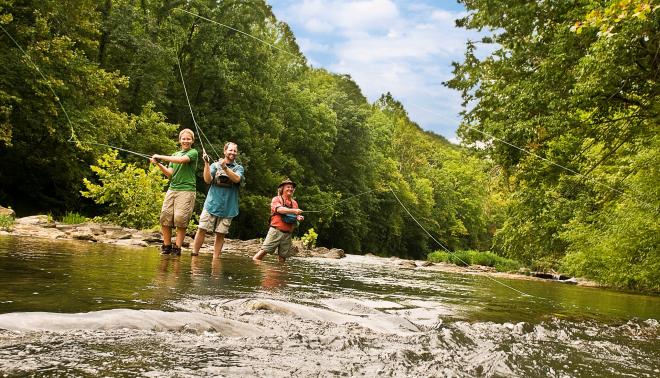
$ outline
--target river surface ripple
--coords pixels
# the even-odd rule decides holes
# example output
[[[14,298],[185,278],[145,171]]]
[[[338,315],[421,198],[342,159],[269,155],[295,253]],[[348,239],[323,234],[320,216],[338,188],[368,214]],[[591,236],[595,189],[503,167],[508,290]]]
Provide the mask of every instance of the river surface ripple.
[[[660,377],[660,298],[549,282],[496,279],[528,295],[523,295],[486,277],[397,267],[390,259],[350,255],[340,260],[293,258],[285,264],[277,264],[270,255],[264,263],[254,264],[244,251],[228,249],[218,261],[208,256],[161,257],[155,248],[138,249],[71,241],[52,241],[0,236],[0,374],[4,376],[131,376],[162,377],[219,376],[305,377],[310,376],[374,376],[467,377],[477,376],[564,377],[604,376]]]

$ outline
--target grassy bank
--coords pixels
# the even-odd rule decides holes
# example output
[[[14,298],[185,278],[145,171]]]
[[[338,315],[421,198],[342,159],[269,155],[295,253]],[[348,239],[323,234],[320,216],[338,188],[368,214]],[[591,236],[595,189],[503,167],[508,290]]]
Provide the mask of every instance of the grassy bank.
[[[500,272],[509,272],[516,271],[523,266],[522,264],[517,261],[502,257],[490,252],[483,252],[472,250],[449,252],[443,251],[435,251],[427,255],[427,260],[436,263],[441,262],[454,264],[460,266],[479,265],[493,267]]]

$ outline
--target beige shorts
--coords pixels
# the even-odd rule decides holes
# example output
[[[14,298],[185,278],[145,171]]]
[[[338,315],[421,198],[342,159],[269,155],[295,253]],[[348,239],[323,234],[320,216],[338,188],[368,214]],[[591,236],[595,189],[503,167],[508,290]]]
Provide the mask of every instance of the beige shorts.
[[[289,257],[291,246],[291,233],[283,232],[273,227],[270,227],[265,240],[264,241],[261,248],[264,251],[268,253],[273,253],[277,250],[279,256],[285,257]]]
[[[223,218],[215,216],[211,214],[205,209],[204,209],[201,214],[198,228],[204,230],[208,232],[213,232],[223,234],[227,234],[233,218]]]
[[[160,216],[160,223],[162,226],[182,228],[186,228],[192,215],[194,209],[196,194],[196,192],[190,191],[176,191],[168,190],[163,203]]]

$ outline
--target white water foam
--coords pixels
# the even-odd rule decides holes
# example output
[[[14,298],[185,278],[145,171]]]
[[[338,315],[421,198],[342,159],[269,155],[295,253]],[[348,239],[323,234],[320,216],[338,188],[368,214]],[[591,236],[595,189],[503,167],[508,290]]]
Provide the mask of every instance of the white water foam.
[[[23,312],[0,314],[0,329],[22,332],[41,331],[96,330],[131,329],[161,331],[191,331],[196,332],[213,331],[229,337],[257,336],[266,333],[263,329],[241,322],[207,314],[184,312],[167,312],[154,310],[114,309],[82,313],[69,314],[42,312]]]

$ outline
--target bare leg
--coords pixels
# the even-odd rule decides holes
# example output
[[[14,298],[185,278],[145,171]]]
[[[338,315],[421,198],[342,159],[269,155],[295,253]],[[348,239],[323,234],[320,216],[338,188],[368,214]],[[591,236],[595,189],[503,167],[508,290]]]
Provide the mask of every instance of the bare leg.
[[[256,254],[255,255],[252,259],[255,261],[261,261],[267,253],[266,251],[262,250],[261,250]]]
[[[163,245],[167,246],[171,245],[171,227],[162,225],[164,226],[161,226],[161,229],[163,237]]]
[[[215,233],[214,251],[213,256],[214,259],[219,257],[221,255],[224,242],[224,234],[220,233]]]
[[[206,232],[204,229],[198,228],[194,239],[193,245],[193,249],[191,255],[193,256],[197,256],[205,238]]]
[[[183,243],[185,236],[186,228],[182,227],[177,227],[176,230],[176,245],[177,247],[181,247]]]

